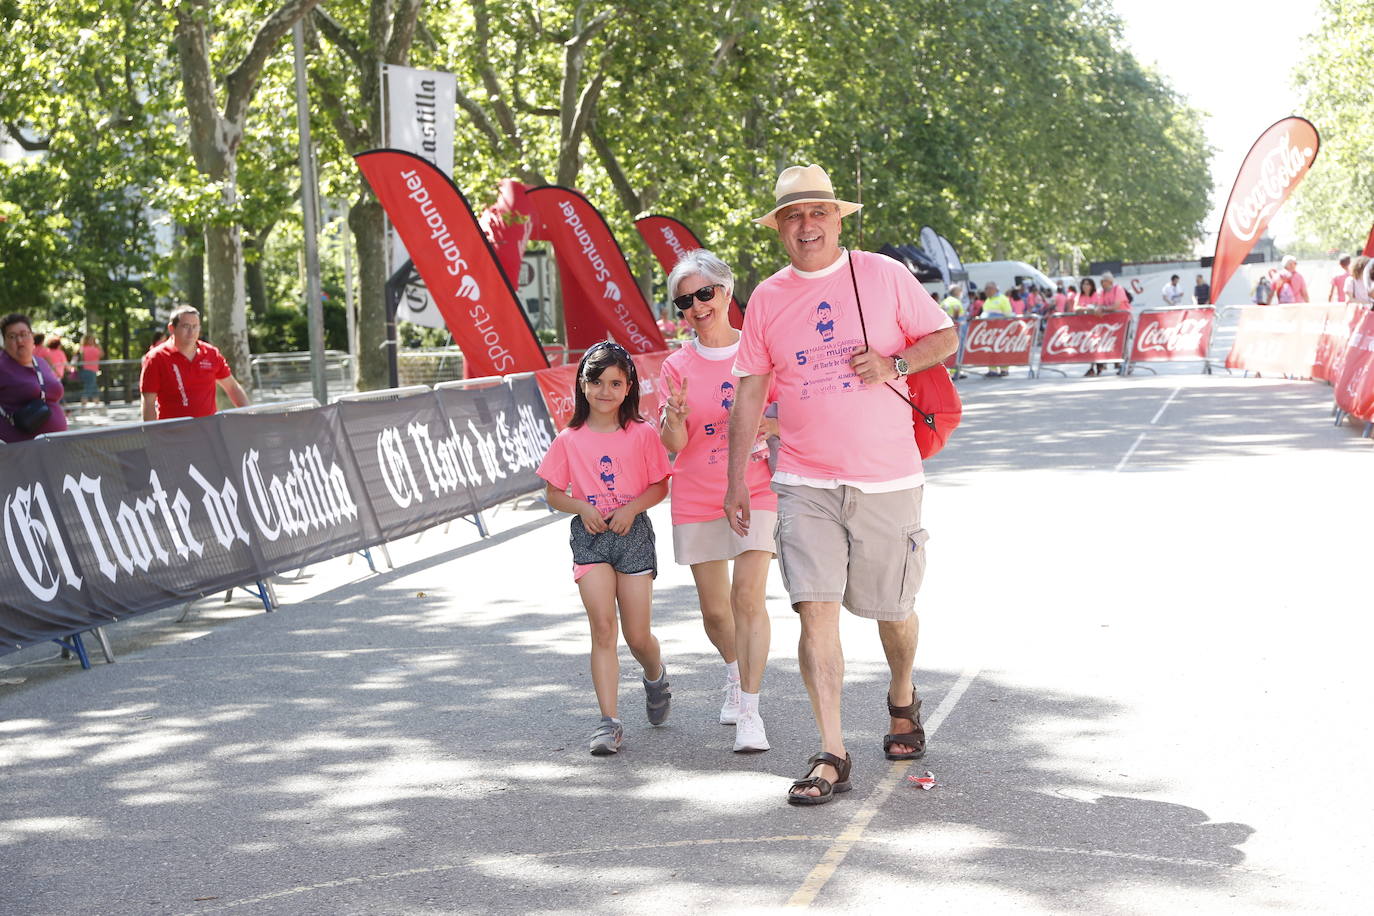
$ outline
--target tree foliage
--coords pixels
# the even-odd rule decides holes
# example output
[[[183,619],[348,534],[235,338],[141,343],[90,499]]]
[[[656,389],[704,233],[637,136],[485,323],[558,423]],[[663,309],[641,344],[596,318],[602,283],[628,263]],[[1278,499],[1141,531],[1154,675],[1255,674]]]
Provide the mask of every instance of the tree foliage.
[[[1209,194],[1208,153],[1196,112],[1126,50],[1109,0],[834,0],[722,0],[688,5],[660,0],[323,0],[307,18],[314,133],[325,199],[347,202],[362,288],[359,352],[379,355],[384,274],[380,213],[350,156],[381,141],[378,67],[392,62],[452,71],[459,83],[454,180],[480,208],[502,177],[575,185],[599,205],[646,283],[661,276],[632,229],[635,216],[658,211],[683,219],[737,268],[743,293],[782,263],[776,239],[750,221],[769,208],[775,174],[788,163],[818,162],[828,169],[841,196],[861,198],[866,208],[846,226],[846,241],[868,247],[912,241],[925,223],[952,239],[966,259],[1019,258],[1043,264],[1058,259],[1142,258],[1184,251],[1198,234]],[[1,0],[0,63],[15,77],[0,87],[0,125],[27,140],[51,139],[45,158],[4,167],[0,179],[1,292],[24,289],[41,308],[98,308],[97,280],[132,276],[157,297],[174,287],[166,246],[154,247],[151,223],[161,219],[203,228],[212,257],[210,315],[243,314],[242,258],[267,274],[252,284],[259,346],[292,324],[279,310],[301,307],[291,247],[299,236],[294,113],[289,42],[279,42],[281,17],[310,9],[312,0],[157,2],[153,0]],[[383,384],[375,357],[364,368],[364,386]],[[102,177],[82,189],[69,179],[76,173]],[[1356,8],[1349,0],[1325,0],[1332,9]],[[62,265],[45,278],[38,263]]]
[[[1304,96],[1301,113],[1315,124],[1323,141],[1317,161],[1293,197],[1300,233],[1315,241],[1319,249],[1351,251],[1362,247],[1374,218],[1374,122],[1369,113],[1369,100],[1374,97],[1374,72],[1369,63],[1374,41],[1374,6],[1360,0],[1322,0],[1319,24],[1307,41],[1308,54],[1296,74],[1296,81]]]

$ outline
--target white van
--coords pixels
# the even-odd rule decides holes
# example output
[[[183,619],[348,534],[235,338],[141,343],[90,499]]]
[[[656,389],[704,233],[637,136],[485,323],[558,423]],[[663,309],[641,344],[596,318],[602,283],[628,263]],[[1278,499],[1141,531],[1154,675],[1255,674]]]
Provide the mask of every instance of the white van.
[[[1006,293],[1017,283],[1023,279],[1028,279],[1043,290],[1053,291],[1056,285],[1048,276],[1028,263],[1020,261],[969,262],[965,264],[971,284],[978,290],[983,290],[988,282],[995,282],[1000,292]]]

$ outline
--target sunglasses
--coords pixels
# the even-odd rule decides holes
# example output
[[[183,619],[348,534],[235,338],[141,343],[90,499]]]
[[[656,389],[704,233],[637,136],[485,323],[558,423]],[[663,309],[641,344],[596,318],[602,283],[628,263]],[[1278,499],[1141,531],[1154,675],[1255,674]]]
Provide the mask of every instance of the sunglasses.
[[[684,312],[691,307],[693,298],[701,302],[708,302],[714,297],[716,289],[721,288],[722,284],[710,284],[692,292],[673,298],[672,303],[679,312]]]

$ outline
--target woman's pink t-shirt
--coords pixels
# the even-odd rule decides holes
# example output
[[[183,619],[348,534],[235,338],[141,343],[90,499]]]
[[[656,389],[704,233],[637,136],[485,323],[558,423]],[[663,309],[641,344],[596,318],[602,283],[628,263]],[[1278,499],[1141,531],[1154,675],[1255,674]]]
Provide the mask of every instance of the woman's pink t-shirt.
[[[98,371],[100,361],[103,357],[103,350],[97,345],[83,345],[81,349],[84,370],[93,371]]]
[[[632,422],[626,427],[605,433],[593,431],[587,427],[565,428],[555,438],[536,473],[557,489],[566,490],[571,485],[572,495],[593,505],[606,517],[644,492],[649,486],[670,476],[671,470],[666,451],[652,425],[645,422]]]
[[[671,354],[662,364],[661,377],[672,381],[675,389],[686,380],[689,412],[686,419],[687,444],[674,458],[671,508],[673,525],[708,522],[724,517],[723,502],[727,481],[729,425],[738,379],[732,372],[736,347],[722,350],[722,359],[709,359],[691,342]],[[751,508],[776,511],[777,498],[770,488],[766,450],[756,450],[751,454],[746,473]],[[775,400],[774,393],[770,391],[768,401]]]
[[[781,444],[777,471],[811,479],[835,479],[879,483],[913,477],[922,471],[914,437],[912,407],[886,385],[865,386],[850,367],[849,358],[865,344],[849,266],[841,260],[841,267],[823,276],[804,277],[789,265],[762,282],[750,297],[734,372],[741,375],[773,375],[778,397]],[[877,253],[853,252],[869,345],[873,351],[888,356],[904,350],[911,342],[953,324],[902,263]]]

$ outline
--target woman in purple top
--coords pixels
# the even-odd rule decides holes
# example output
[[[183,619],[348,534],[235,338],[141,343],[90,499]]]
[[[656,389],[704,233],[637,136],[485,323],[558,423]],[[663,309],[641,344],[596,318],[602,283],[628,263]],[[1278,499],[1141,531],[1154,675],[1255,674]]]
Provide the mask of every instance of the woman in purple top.
[[[28,440],[38,435],[67,429],[67,421],[61,406],[63,391],[62,382],[44,360],[36,358],[34,352],[34,337],[28,316],[11,313],[0,320],[0,332],[3,336],[3,352],[0,356],[0,442],[18,442]],[[13,423],[13,414],[27,403],[40,398],[48,402],[49,416],[39,429],[26,433],[19,430]]]

